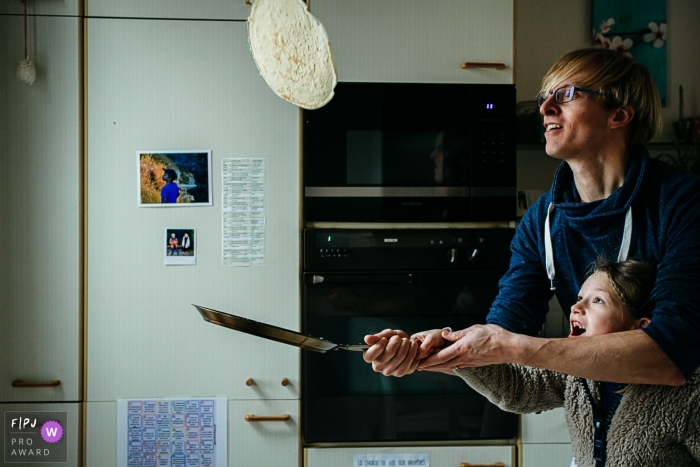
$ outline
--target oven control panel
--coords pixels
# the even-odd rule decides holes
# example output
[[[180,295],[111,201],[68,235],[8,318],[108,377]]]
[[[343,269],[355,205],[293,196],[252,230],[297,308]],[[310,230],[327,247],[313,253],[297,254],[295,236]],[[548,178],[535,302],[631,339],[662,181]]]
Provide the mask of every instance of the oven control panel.
[[[413,229],[350,230],[346,229],[309,229],[304,232],[304,271],[341,270],[454,270],[458,269],[479,270],[503,269],[508,267],[510,256],[510,243],[514,235],[514,229],[508,228],[498,229],[437,229],[433,230]]]

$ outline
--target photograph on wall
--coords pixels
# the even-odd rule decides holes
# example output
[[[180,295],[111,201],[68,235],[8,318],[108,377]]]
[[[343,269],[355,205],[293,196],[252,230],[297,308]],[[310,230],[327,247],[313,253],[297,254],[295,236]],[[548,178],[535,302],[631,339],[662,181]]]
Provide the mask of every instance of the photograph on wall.
[[[164,248],[165,252],[164,261],[166,265],[192,265],[196,264],[196,242],[195,229],[189,228],[165,228]]]
[[[138,173],[138,206],[143,207],[181,207],[203,205],[212,205],[211,151],[141,151],[137,153]]]
[[[593,0],[591,6],[592,12],[593,44],[616,50],[629,56],[646,66],[654,78],[663,105],[665,105],[667,80],[666,75],[667,34],[666,15],[666,0]]]

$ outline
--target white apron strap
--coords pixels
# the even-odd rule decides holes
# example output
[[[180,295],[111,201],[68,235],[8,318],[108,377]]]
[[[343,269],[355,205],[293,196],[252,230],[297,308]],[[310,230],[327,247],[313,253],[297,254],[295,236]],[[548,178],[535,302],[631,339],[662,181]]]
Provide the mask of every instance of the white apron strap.
[[[620,250],[617,261],[619,262],[627,260],[631,242],[632,224],[632,210],[631,205],[626,214],[622,242]]]
[[[550,290],[555,290],[555,285],[554,287],[553,281],[555,277],[555,270],[553,260],[553,253],[551,237],[550,226],[550,215],[554,208],[553,203],[550,203],[548,209],[547,215],[545,221],[545,253],[546,267],[547,275],[550,281]]]

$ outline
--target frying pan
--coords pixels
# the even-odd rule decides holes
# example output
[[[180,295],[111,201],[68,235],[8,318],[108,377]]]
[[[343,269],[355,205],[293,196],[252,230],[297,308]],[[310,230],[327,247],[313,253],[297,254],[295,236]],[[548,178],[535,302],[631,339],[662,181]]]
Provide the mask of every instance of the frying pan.
[[[302,348],[306,350],[310,350],[322,353],[332,350],[342,349],[353,351],[362,351],[368,349],[370,345],[360,344],[355,345],[341,344],[336,344],[325,339],[313,337],[297,332],[226,313],[197,305],[193,305],[199,312],[204,320],[213,324],[225,327],[249,334]]]

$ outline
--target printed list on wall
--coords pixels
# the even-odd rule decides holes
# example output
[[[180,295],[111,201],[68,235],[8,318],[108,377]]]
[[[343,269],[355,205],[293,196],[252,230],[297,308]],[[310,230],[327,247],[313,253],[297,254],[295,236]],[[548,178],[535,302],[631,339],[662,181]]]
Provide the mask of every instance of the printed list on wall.
[[[265,264],[265,158],[224,158],[222,170],[222,260],[224,266],[261,266]]]

